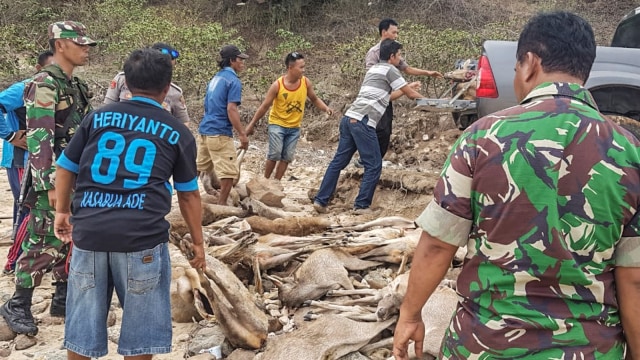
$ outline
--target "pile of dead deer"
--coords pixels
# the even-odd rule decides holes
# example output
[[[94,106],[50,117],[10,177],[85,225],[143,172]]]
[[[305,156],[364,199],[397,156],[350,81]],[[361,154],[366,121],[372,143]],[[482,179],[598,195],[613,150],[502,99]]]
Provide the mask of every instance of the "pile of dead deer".
[[[203,219],[207,257],[207,269],[203,273],[190,268],[186,260],[190,255],[188,235],[180,217],[170,217],[172,225],[171,242],[180,248],[184,259],[174,259],[174,290],[172,295],[174,321],[182,322],[205,320],[217,323],[221,328],[231,349],[240,349],[227,356],[234,359],[388,359],[391,355],[393,330],[399,307],[407,288],[408,270],[421,233],[412,220],[399,217],[387,217],[347,226],[334,224],[326,217],[312,217],[304,213],[286,212],[247,195],[243,200],[244,208],[203,204]],[[423,318],[426,323],[425,351],[435,357],[457,301],[454,281],[445,280],[423,309]],[[451,270],[448,278],[455,279],[455,270]]]

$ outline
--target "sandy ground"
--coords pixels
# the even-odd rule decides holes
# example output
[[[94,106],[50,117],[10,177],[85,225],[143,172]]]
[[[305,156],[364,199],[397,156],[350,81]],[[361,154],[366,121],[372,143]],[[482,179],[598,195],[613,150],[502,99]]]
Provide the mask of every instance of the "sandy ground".
[[[371,215],[357,217],[349,213],[359,185],[359,175],[351,165],[346,169],[354,174],[339,184],[336,197],[329,208],[330,212],[326,216],[335,224],[363,222],[381,216],[399,215],[408,218],[415,218],[427,204],[431,197],[431,189],[426,189],[420,193],[412,193],[403,188],[402,183],[417,183],[421,181],[432,187],[449,147],[459,133],[448,119],[441,120],[433,119],[429,124],[420,126],[422,117],[420,113],[417,118],[409,122],[414,130],[424,134],[430,134],[429,141],[411,140],[411,135],[402,135],[407,131],[398,126],[399,144],[406,144],[404,152],[398,147],[386,157],[383,175],[372,205],[376,212]],[[308,142],[304,133],[298,145],[296,159],[291,163],[282,183],[286,197],[283,201],[285,207],[299,211],[301,216],[314,215],[309,194],[317,189],[327,166],[335,151],[337,144],[337,125],[339,118],[328,120],[315,131],[326,133],[320,140]],[[64,325],[60,320],[51,318],[48,314],[48,307],[54,288],[51,284],[51,277],[46,275],[41,286],[36,289],[32,310],[39,321],[39,332],[35,339],[35,345],[23,350],[15,350],[16,341],[0,342],[0,350],[9,348],[13,350],[9,358],[17,360],[53,360],[66,359],[66,352],[62,347],[64,335]],[[10,245],[12,197],[8,183],[5,169],[0,169],[0,259],[4,265]],[[267,147],[263,137],[257,136],[252,138],[250,148],[244,160],[240,182],[245,182],[256,176],[262,176]],[[158,355],[153,359],[184,359],[189,334],[193,334],[198,328],[198,324],[183,324],[173,322],[173,350],[170,354]],[[0,299],[3,303],[13,294],[14,288],[13,276],[0,275]],[[117,325],[109,328],[110,337],[117,339],[121,313],[118,302],[115,296],[112,302]],[[109,341],[109,355],[100,359],[123,359],[117,353],[117,344]],[[175,246],[170,246],[173,255],[181,256]],[[410,180],[401,180],[399,187],[393,183],[398,179],[406,177]],[[406,125],[408,119],[401,119]],[[388,184],[383,186],[386,177]]]
[[[48,314],[48,306],[54,289],[50,275],[46,274],[41,286],[37,288],[34,294],[34,304],[32,308],[34,315],[39,321],[39,333],[35,338],[36,344],[24,350],[13,350],[8,359],[25,360],[65,359],[66,350],[62,350],[64,335],[64,324],[59,320],[51,318]],[[321,173],[333,154],[335,146],[323,149],[316,149],[313,145],[301,141],[299,149],[299,160],[292,163],[286,177],[283,182],[287,196],[285,204],[298,207],[307,213],[311,213],[311,203],[308,199],[307,193],[309,186],[317,186]],[[11,220],[13,199],[9,186],[5,168],[0,168],[0,260],[4,266],[11,241]],[[181,334],[190,334],[198,328],[198,324],[186,324],[173,322],[173,350],[170,354],[157,355],[153,359],[180,359],[184,357],[187,343],[179,340],[186,338]],[[242,174],[243,179],[251,178],[257,173],[261,174],[266,146],[261,142],[254,142],[246,156]],[[8,275],[0,275],[0,299],[3,303],[12,296],[15,287],[13,277]],[[116,325],[110,329],[110,333],[115,331],[119,328],[121,312],[115,295],[112,303],[116,317]],[[110,340],[109,345],[109,355],[99,359],[123,359],[117,353],[117,345]],[[12,342],[0,342],[0,348],[12,348],[16,345]],[[174,255],[179,252],[174,246],[170,246]]]
[[[36,345],[21,351],[14,350],[9,357],[0,357],[15,360],[28,359],[32,360],[57,359],[64,359],[67,351],[61,350],[64,336],[64,323],[48,316],[48,305],[54,289],[50,274],[46,274],[43,280],[42,285],[36,289],[34,296],[34,304],[33,308],[34,316],[40,320],[39,332],[36,338]],[[0,174],[0,258],[3,266],[10,246],[12,228],[11,223],[13,197],[7,179],[6,170],[2,167]],[[3,304],[12,295],[15,287],[13,276],[9,275],[0,275],[0,298]],[[175,343],[172,354],[160,355],[155,359],[175,359],[182,358],[185,344]],[[174,326],[174,339],[180,334],[190,332],[197,326],[193,324],[176,324]],[[102,359],[121,359],[122,357],[117,355],[116,346],[113,342],[109,342],[109,349],[110,355]],[[8,342],[0,342],[0,348],[13,345]],[[118,307],[115,312],[118,321],[121,312]],[[116,299],[114,305],[118,304]]]

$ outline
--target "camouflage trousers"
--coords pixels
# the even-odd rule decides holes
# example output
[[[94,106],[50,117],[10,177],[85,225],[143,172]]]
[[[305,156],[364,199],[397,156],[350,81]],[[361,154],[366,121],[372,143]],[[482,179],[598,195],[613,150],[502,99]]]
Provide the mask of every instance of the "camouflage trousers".
[[[29,237],[23,241],[22,246],[23,253],[19,258],[16,265],[15,276],[15,281],[17,285],[23,288],[32,288],[40,285],[43,277],[46,272],[51,272],[55,282],[66,282],[68,275],[65,270],[66,261],[69,250],[69,244],[65,244],[54,235],[53,226],[55,216],[54,209],[49,206],[49,201],[47,191],[37,193],[35,205],[31,210],[31,215],[28,226]]]

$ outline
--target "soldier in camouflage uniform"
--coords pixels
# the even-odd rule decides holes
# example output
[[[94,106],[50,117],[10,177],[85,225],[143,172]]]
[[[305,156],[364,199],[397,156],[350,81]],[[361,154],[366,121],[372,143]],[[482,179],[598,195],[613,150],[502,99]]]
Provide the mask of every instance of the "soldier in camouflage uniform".
[[[67,276],[64,265],[70,248],[54,236],[53,225],[55,204],[56,200],[54,186],[55,157],[59,156],[84,116],[91,110],[90,97],[86,83],[72,75],[75,67],[83,65],[87,62],[89,55],[89,46],[95,46],[96,42],[87,36],[85,26],[78,22],[66,21],[49,25],[48,32],[54,63],[45,67],[26,84],[24,95],[26,111],[27,135],[27,145],[33,181],[31,192],[33,197],[28,239],[23,242],[23,253],[18,261],[15,273],[16,290],[13,296],[0,309],[0,313],[14,332],[34,336],[38,330],[30,310],[34,288],[40,285],[45,272],[52,271],[56,287],[50,308],[51,316],[65,317],[66,286]]]
[[[182,89],[171,81],[171,86],[168,93],[163,101],[162,106],[173,115],[184,123],[188,123],[190,119],[187,110]],[[129,100],[132,96],[125,82],[124,72],[119,72],[111,82],[110,86],[105,96],[104,104],[108,104],[125,100]],[[165,43],[156,43],[151,47],[171,56],[173,66],[175,66],[179,53],[175,48]]]
[[[407,344],[411,338],[420,357],[425,330],[421,317],[421,308],[444,275],[458,246],[467,246],[468,253],[457,282],[460,301],[443,341],[440,357],[446,359],[623,359],[626,345],[627,359],[640,359],[640,330],[638,324],[640,292],[640,142],[632,134],[600,114],[590,93],[584,87],[596,54],[596,47],[592,29],[585,20],[566,11],[537,15],[525,26],[518,43],[514,88],[520,105],[490,115],[478,121],[465,131],[453,147],[434,191],[434,199],[416,221],[424,231],[414,257],[407,292],[402,305],[394,339],[394,355],[397,360],[407,359]]]

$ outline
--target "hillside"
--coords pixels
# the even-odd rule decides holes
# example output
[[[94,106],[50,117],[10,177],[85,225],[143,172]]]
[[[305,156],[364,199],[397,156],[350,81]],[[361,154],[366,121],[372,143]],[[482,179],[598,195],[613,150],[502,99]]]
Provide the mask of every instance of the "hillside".
[[[365,52],[378,40],[377,25],[381,18],[391,17],[400,22],[400,37],[408,63],[417,67],[444,72],[452,70],[456,59],[476,58],[480,54],[482,41],[488,39],[516,40],[521,26],[536,12],[560,9],[574,11],[589,20],[595,30],[598,45],[607,45],[620,18],[637,5],[633,0],[476,0],[247,0],[99,0],[0,0],[0,88],[32,74],[35,55],[47,47],[46,27],[49,23],[65,19],[81,21],[88,27],[89,34],[101,42],[92,52],[90,64],[78,69],[76,74],[87,80],[94,94],[93,104],[99,106],[113,76],[120,70],[123,60],[131,49],[161,41],[170,43],[181,51],[173,80],[183,88],[190,117],[196,124],[202,116],[204,87],[217,70],[218,49],[225,43],[234,43],[249,54],[246,71],[240,75],[243,82],[242,120],[247,124],[261,102],[268,87],[284,70],[283,57],[291,50],[306,54],[306,76],[313,81],[317,94],[341,114],[329,118],[311,106],[306,111],[296,157],[282,182],[288,211],[297,211],[304,217],[314,216],[310,201],[336,148],[338,136],[338,121],[343,111],[355,97],[364,74],[363,63]],[[450,148],[460,133],[449,114],[438,114],[413,110],[414,102],[403,98],[395,103],[394,131],[372,207],[375,214],[360,217],[349,214],[363,171],[349,165],[340,181],[338,191],[325,217],[335,227],[390,216],[415,219],[431,199],[433,186]],[[60,349],[65,325],[47,316],[47,308],[53,288],[48,276],[37,290],[34,313],[40,322],[40,333],[34,338],[19,337],[15,340],[0,341],[0,358],[23,359],[64,359],[66,352]],[[263,120],[250,140],[250,148],[243,163],[241,184],[262,175],[266,152],[266,125]],[[199,334],[211,329],[211,324],[173,323],[173,352],[155,359],[175,359],[187,357]],[[0,259],[4,259],[9,249],[11,192],[1,191],[0,199]],[[410,77],[412,81],[423,80],[422,93],[432,97],[440,95],[450,84],[446,81]],[[0,276],[0,302],[11,297],[14,286],[12,276]],[[109,359],[121,359],[115,351],[118,334],[115,326],[109,329]],[[112,320],[120,325],[122,311],[114,298]],[[172,262],[185,263],[182,255],[172,246]],[[0,169],[0,189],[8,189],[5,171]],[[0,319],[0,336],[5,329]],[[226,346],[225,354],[233,350]]]

